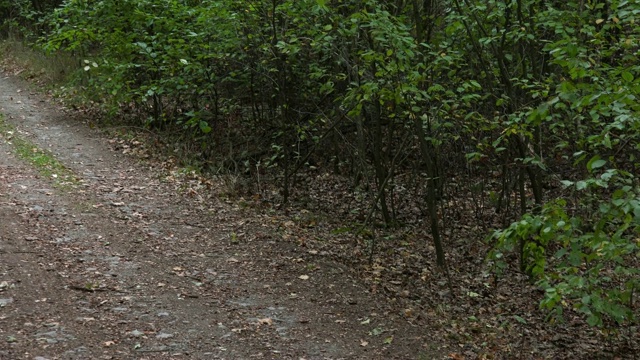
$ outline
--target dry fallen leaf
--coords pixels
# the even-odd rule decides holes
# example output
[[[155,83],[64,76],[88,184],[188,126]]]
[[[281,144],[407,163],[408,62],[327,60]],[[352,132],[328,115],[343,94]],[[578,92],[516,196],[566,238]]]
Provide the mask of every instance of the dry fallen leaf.
[[[258,324],[261,325],[271,325],[273,324],[273,320],[270,318],[265,318],[261,319],[258,319]]]
[[[310,279],[309,278],[309,276],[307,275],[303,275],[299,276],[299,279],[306,280]]]
[[[360,346],[365,347],[368,345],[368,342],[363,340],[361,340]]]
[[[108,347],[115,345],[115,342],[113,341],[105,341],[103,344],[103,346]]]

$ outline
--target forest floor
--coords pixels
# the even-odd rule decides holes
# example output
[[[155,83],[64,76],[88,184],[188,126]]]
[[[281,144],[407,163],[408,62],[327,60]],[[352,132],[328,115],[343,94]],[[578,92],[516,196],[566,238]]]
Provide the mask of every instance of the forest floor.
[[[636,328],[613,334],[591,329],[575,314],[567,313],[567,323],[548,325],[536,304],[542,294],[523,277],[513,273],[497,282],[484,270],[484,230],[462,220],[448,245],[452,284],[437,270],[423,230],[410,229],[394,235],[397,241],[381,242],[369,262],[366,243],[351,235],[348,214],[353,213],[348,188],[321,172],[306,185],[309,202],[294,204],[284,212],[256,197],[225,197],[229,184],[174,167],[146,156],[153,151],[133,138],[123,139],[89,125],[96,119],[67,109],[14,74],[20,70],[10,69],[0,79],[0,235],[0,359],[466,359],[554,359],[637,358],[640,339]]]

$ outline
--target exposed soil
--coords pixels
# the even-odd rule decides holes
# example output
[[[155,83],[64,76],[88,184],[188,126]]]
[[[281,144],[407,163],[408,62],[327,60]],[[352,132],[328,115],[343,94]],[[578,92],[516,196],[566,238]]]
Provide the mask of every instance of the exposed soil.
[[[437,351],[437,342],[424,327],[413,326],[385,297],[371,292],[355,274],[323,252],[310,251],[273,233],[274,224],[269,216],[244,210],[233,202],[222,202],[215,195],[215,183],[209,189],[202,184],[185,191],[164,172],[115,150],[107,138],[83,124],[47,98],[30,91],[27,85],[13,76],[3,75],[0,81],[0,102],[6,122],[18,128],[19,135],[46,149],[72,172],[78,181],[65,186],[55,186],[55,179],[42,176],[35,167],[18,158],[6,135],[0,142],[0,359],[394,359],[443,358]]]

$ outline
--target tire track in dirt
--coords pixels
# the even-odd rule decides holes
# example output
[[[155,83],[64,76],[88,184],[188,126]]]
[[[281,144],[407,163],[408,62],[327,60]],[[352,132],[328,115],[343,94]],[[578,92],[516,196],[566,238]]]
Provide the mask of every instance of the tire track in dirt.
[[[359,282],[351,278],[348,270],[328,259],[316,259],[324,265],[307,279],[299,277],[309,273],[303,262],[311,254],[301,253],[294,244],[279,241],[270,229],[268,217],[256,214],[250,216],[236,207],[206,197],[202,202],[177,193],[174,185],[159,173],[109,149],[109,143],[98,133],[68,119],[66,114],[27,89],[24,83],[7,76],[0,80],[1,111],[20,134],[51,153],[80,178],[71,188],[54,188],[51,179],[41,178],[34,169],[15,159],[5,138],[0,146],[0,285],[0,346],[0,359],[152,359],[395,359],[436,358],[422,346],[430,340],[424,330],[413,327],[394,312],[384,299],[369,294]],[[229,240],[231,232],[243,232],[246,239],[241,244]],[[384,333],[380,336],[371,336],[371,331]]]

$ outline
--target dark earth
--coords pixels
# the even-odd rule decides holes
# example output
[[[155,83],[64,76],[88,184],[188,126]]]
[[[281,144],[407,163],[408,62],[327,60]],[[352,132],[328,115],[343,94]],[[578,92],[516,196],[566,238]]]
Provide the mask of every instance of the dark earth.
[[[439,342],[422,326],[414,326],[382,296],[371,292],[353,272],[321,251],[310,251],[275,235],[271,229],[288,224],[273,224],[272,218],[215,197],[219,184],[180,180],[147,162],[115,150],[113,140],[79,120],[48,97],[38,94],[19,78],[5,73],[0,80],[0,110],[6,122],[17,130],[3,134],[0,141],[0,359],[424,359],[444,358],[437,351]],[[77,180],[66,183],[59,181],[62,175],[44,175],[38,168],[16,155],[13,136],[23,138],[52,154]]]

